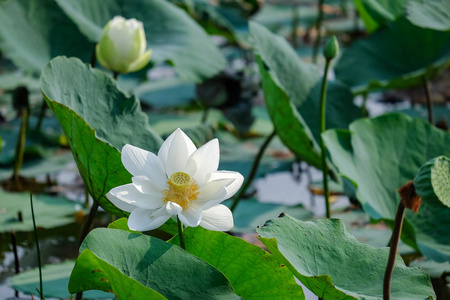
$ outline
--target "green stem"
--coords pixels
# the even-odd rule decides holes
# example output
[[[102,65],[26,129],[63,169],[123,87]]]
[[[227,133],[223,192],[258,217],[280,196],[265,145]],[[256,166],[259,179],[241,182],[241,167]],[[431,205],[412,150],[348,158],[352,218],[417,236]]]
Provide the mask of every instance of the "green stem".
[[[322,83],[321,90],[320,113],[319,120],[320,118],[320,132],[321,134],[325,131],[326,127],[326,102],[327,80],[327,76],[331,60],[332,59],[327,59],[326,61],[324,73]],[[328,184],[328,167],[326,157],[326,148],[322,137],[320,137],[321,154],[322,162],[323,181],[324,193],[326,209],[326,218],[330,218],[331,216],[329,197]]]
[[[363,96],[363,100],[361,110],[362,108],[362,111],[363,117],[367,117],[369,116],[367,108],[368,92],[366,92],[368,91],[364,92],[362,96]]]
[[[120,72],[114,71],[113,74],[113,78],[117,81],[119,73]]]
[[[91,54],[90,63],[91,67],[94,68],[96,63],[96,47],[95,45]]]
[[[393,231],[390,244],[390,249],[388,261],[384,277],[383,288],[383,300],[390,300],[390,292],[391,280],[396,258],[397,250],[401,234],[404,217],[406,207],[400,201],[397,211],[396,218],[395,218]]]
[[[83,227],[80,235],[79,246],[80,246],[85,238],[89,232],[91,226],[99,206],[98,201],[93,200],[95,201],[94,202],[90,210]]]
[[[38,238],[36,225],[35,218],[33,203],[32,194],[30,194],[30,200],[32,217],[34,232],[34,234],[36,242],[37,253],[38,259],[39,277],[40,285],[40,290],[38,291],[41,296],[42,299],[44,294],[43,291],[43,289],[42,272],[40,251]]]
[[[316,26],[317,36],[314,44],[313,51],[312,62],[315,63],[317,62],[318,50],[320,45],[321,39],[321,29],[323,18],[323,10],[324,0],[318,0],[318,16],[316,22]]]
[[[27,126],[28,122],[29,110],[27,106],[26,106],[22,108],[22,121],[19,136],[16,147],[16,156],[15,158],[13,176],[14,180],[18,181],[19,177],[19,173],[23,163],[24,153],[26,140],[26,136]]]
[[[39,115],[38,120],[36,124],[35,130],[36,132],[40,132],[40,131],[44,117],[45,117],[45,113],[47,108],[47,104],[45,100],[43,98],[41,108]]]
[[[179,236],[180,246],[182,249],[186,250],[185,242],[184,238],[183,229],[183,225],[177,215],[177,224]]]
[[[205,124],[207,120],[209,114],[210,108],[208,107],[203,107],[203,112],[201,122],[203,124]]]
[[[79,247],[80,247],[83,241],[89,232],[91,226],[93,222],[94,218],[99,206],[98,202],[94,198],[94,202],[90,210],[82,229],[80,236],[79,243]],[[76,295],[76,300],[81,300],[83,296],[83,292],[78,292]]]
[[[234,200],[230,208],[231,211],[233,212],[236,208],[239,202],[256,175],[257,170],[260,162],[265,151],[265,150],[269,144],[276,134],[276,133],[275,129],[266,139],[260,149],[254,161],[250,172],[246,180],[238,193],[234,199]]]
[[[434,125],[433,108],[431,96],[430,89],[426,75],[422,75],[422,80],[426,96],[428,111],[428,117],[430,124]]]

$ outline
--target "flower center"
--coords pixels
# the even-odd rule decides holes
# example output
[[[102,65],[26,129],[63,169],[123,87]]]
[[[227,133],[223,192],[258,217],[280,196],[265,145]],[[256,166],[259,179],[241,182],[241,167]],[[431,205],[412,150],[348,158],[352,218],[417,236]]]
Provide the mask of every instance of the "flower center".
[[[184,209],[187,209],[190,203],[198,199],[199,189],[198,184],[187,174],[183,172],[177,172],[172,174],[167,182],[169,188],[162,191],[164,196],[163,200],[165,203],[169,202],[173,202],[179,205]]]

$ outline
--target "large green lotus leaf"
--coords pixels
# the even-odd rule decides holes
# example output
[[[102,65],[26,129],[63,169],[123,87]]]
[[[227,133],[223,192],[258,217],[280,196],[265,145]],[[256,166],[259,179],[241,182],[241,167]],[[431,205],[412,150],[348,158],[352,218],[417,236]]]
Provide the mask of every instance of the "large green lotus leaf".
[[[93,230],[86,238],[80,248],[81,254],[77,260],[69,282],[69,292],[74,293],[80,291],[95,289],[114,292],[119,299],[174,299],[226,299],[239,299],[226,277],[215,268],[177,246],[171,245],[156,238],[120,230],[102,228]]]
[[[383,280],[389,253],[389,248],[382,248],[378,249],[368,245],[360,243],[350,234],[346,230],[343,222],[337,219],[318,219],[311,222],[303,222],[286,215],[277,219],[268,221],[265,226],[257,230],[261,240],[267,247],[271,253],[280,259],[304,285],[322,299],[368,299],[372,300],[383,299]],[[396,299],[434,299],[435,295],[428,275],[418,268],[410,268],[406,267],[401,257],[397,256],[392,278],[391,289],[391,298]]]
[[[253,40],[253,48],[260,62],[260,70],[267,107],[276,128],[279,136],[288,147],[303,160],[319,168],[321,163],[316,140],[319,138],[319,109],[321,81],[320,72],[315,65],[303,63],[296,53],[284,38],[273,34],[261,25],[251,21],[250,29]],[[326,112],[327,128],[347,128],[349,123],[362,115],[360,109],[353,104],[353,95],[348,88],[338,82],[330,82],[327,94],[327,108]]]
[[[88,41],[86,37],[81,33],[76,26],[64,13],[53,0],[11,0],[0,3],[0,29],[1,49],[5,57],[9,58],[18,66],[27,71],[40,74],[42,68],[54,57],[59,55],[76,56],[88,61],[94,48],[94,44]]]
[[[385,24],[393,21],[399,17],[405,15],[405,8],[408,2],[415,2],[420,0],[398,0],[394,1],[384,0],[354,0],[359,15],[363,21],[366,28],[369,33],[374,31],[378,28]]]
[[[98,42],[101,37],[103,28],[109,20],[118,15],[128,18],[134,18],[143,22],[147,41],[147,46],[152,49],[152,60],[158,62],[170,61],[181,76],[187,80],[201,81],[212,76],[222,70],[225,66],[225,61],[218,49],[200,26],[183,11],[168,1],[160,0],[146,0],[137,2],[124,0],[114,0],[105,2],[101,0],[55,0],[58,4],[77,25],[80,30],[93,42]]]
[[[68,260],[60,264],[47,265],[42,267],[43,289],[45,298],[70,298],[70,294],[67,287],[68,287],[69,279],[71,272],[76,262],[72,260]],[[16,290],[28,294],[37,294],[36,289],[40,287],[39,276],[39,269],[35,268],[18,274],[13,276],[9,282],[9,285]],[[100,291],[88,291],[82,294],[84,299],[111,299],[114,295]]]
[[[200,258],[219,270],[228,278],[232,284],[235,292],[244,299],[304,299],[304,295],[301,287],[296,283],[293,275],[285,266],[281,265],[276,258],[259,247],[251,244],[237,237],[234,237],[225,233],[207,230],[200,227],[191,228],[184,230],[186,247],[186,251]],[[179,245],[179,241],[178,236],[169,242]]]
[[[446,31],[450,31],[450,1],[442,0],[437,0],[433,1],[426,1],[420,2],[410,1],[406,7],[407,11],[407,16],[410,21],[417,26],[437,30]]]
[[[376,89],[406,88],[412,86],[421,84],[423,75],[430,79],[441,71],[448,62],[450,55],[450,32],[444,32],[418,27],[409,22],[404,16],[394,22],[378,30],[367,38],[357,41],[345,50],[338,62],[335,69],[337,79],[351,87],[354,92],[359,93]]]
[[[75,215],[83,208],[80,205],[65,198],[43,195],[33,196],[34,209],[37,228],[52,228],[62,226],[76,221]],[[17,232],[26,232],[33,231],[33,227],[30,202],[30,193],[11,193],[0,190],[0,232],[9,232],[13,230]],[[23,221],[19,221],[19,213],[21,213]]]
[[[321,168],[321,160],[319,147],[310,130],[285,91],[274,80],[269,70],[267,70],[261,58],[257,55],[257,59],[261,75],[264,94],[267,108],[274,124],[277,134],[286,146],[297,155],[300,159],[317,168]]]
[[[324,133],[323,137],[332,159],[341,174],[351,180],[357,188],[356,195],[366,212],[374,219],[384,219],[393,222],[400,199],[397,190],[407,182],[414,179],[422,164],[434,157],[441,155],[450,155],[450,134],[431,125],[427,121],[412,118],[402,114],[392,113],[372,119],[363,119],[353,122],[350,126],[350,130],[329,130]],[[450,224],[450,209],[441,204],[437,205],[424,200],[417,215],[407,210],[402,238],[404,242],[421,251],[430,258],[440,261],[450,259],[450,233],[447,229]]]
[[[43,70],[41,78],[41,89],[48,104],[58,119],[65,133],[70,145],[81,175],[92,196],[96,199],[105,210],[124,217],[123,212],[110,203],[104,195],[112,188],[131,182],[131,176],[125,169],[122,164],[119,151],[126,143],[154,152],[158,150],[162,142],[161,138],[150,129],[147,116],[141,112],[138,100],[133,96],[127,96],[117,88],[115,81],[107,75],[84,64],[79,59],[60,57],[51,61]]]
[[[109,76],[100,71],[89,66],[74,58],[59,57],[54,59],[43,69],[41,79],[41,89],[46,99],[51,103],[59,103],[74,111],[90,125],[96,132],[97,137],[106,141],[117,149],[121,149],[127,143],[153,152],[157,152],[163,140],[148,126],[148,118],[141,110],[138,99],[134,96],[130,96],[118,89],[115,81]]]

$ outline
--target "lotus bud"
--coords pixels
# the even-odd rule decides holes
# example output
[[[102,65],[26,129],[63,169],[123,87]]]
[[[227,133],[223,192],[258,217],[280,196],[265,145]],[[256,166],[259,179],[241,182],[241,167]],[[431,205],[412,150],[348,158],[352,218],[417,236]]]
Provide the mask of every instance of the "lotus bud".
[[[104,29],[102,37],[96,47],[96,55],[97,59],[102,66],[107,69],[115,72],[124,74],[140,70],[146,66],[150,60],[151,50],[146,51],[147,46],[146,41],[145,34],[142,22],[132,19],[127,20],[120,16],[117,16],[108,22]]]
[[[323,53],[323,54],[327,60],[330,60],[337,56],[339,52],[339,45],[337,40],[335,36],[333,36],[326,42],[325,47]]]

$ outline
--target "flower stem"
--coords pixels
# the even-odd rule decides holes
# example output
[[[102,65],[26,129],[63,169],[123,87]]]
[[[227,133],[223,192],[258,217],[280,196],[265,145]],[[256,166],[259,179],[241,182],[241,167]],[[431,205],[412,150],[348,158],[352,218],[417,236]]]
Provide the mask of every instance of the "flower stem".
[[[433,108],[431,96],[430,89],[428,81],[425,74],[422,77],[423,86],[425,91],[427,103],[428,111],[428,117],[430,124],[434,125]]]
[[[186,250],[185,242],[184,238],[183,229],[183,225],[177,215],[177,224],[179,236],[180,246],[182,249]]]
[[[40,286],[40,290],[38,291],[41,296],[42,299],[44,294],[43,291],[42,272],[41,260],[39,244],[38,238],[36,225],[35,218],[33,203],[32,194],[30,194],[30,201],[32,217],[34,233],[36,244],[38,260],[39,276]]]
[[[36,124],[35,131],[39,133],[41,129],[42,123],[45,116],[45,113],[47,108],[47,104],[45,100],[43,99],[41,100],[43,101],[42,103],[39,115],[38,120]]]
[[[206,124],[207,119],[209,114],[210,108],[208,107],[203,107],[203,111],[202,115],[201,124]]]
[[[275,129],[266,139],[260,149],[254,161],[250,172],[246,180],[238,193],[234,199],[230,209],[233,212],[244,194],[252,182],[255,176],[260,162],[265,151],[265,150],[269,144],[276,134],[276,133]]]
[[[113,78],[117,81],[119,73],[120,72],[114,71],[113,74]]]
[[[320,137],[321,155],[322,161],[323,183],[325,201],[326,211],[326,218],[330,218],[331,216],[329,197],[328,182],[328,167],[326,159],[326,148],[322,137]],[[327,80],[327,76],[331,60],[332,59],[327,59],[326,61],[324,73],[322,83],[321,90],[320,113],[320,132],[321,134],[325,131],[326,127],[326,102]]]
[[[321,39],[321,29],[323,18],[323,10],[324,0],[318,0],[318,14],[315,26],[317,31],[317,36],[313,47],[313,51],[312,62],[315,63],[317,62],[318,50],[320,45]]]
[[[79,246],[81,245],[84,239],[87,235],[88,234],[94,218],[99,206],[98,201],[94,200],[94,202],[90,210],[83,227],[81,232],[79,242]]]
[[[397,210],[396,218],[395,218],[393,231],[390,244],[390,249],[389,256],[384,278],[383,287],[383,300],[390,300],[390,292],[391,280],[396,258],[397,250],[401,234],[404,217],[406,207],[404,205],[401,200]]]
[[[16,155],[14,165],[13,173],[13,177],[16,182],[18,182],[19,178],[19,173],[23,163],[24,154],[26,141],[26,134],[28,122],[29,110],[26,106],[22,108],[22,122],[21,124],[19,136],[16,147]]]

